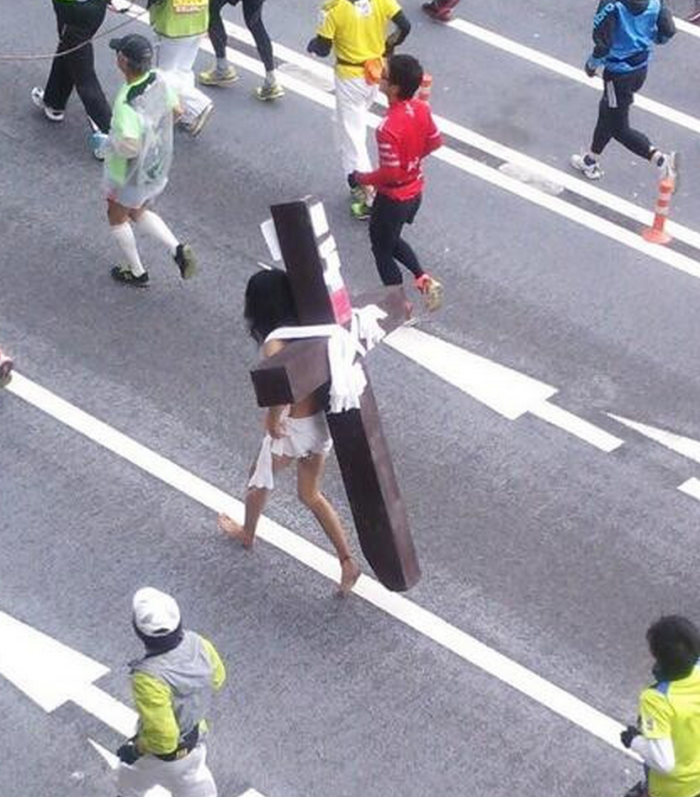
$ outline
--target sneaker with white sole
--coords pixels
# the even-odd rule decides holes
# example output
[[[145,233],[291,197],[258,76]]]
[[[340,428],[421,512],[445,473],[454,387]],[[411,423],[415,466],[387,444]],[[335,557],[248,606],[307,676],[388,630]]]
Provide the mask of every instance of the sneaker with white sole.
[[[216,67],[203,71],[198,74],[198,79],[199,83],[205,86],[222,87],[227,87],[238,81],[240,77],[234,66],[228,65],[226,70],[221,70]]]
[[[443,287],[441,283],[429,274],[425,273],[419,277],[415,278],[414,283],[416,288],[424,297],[426,308],[430,311],[436,310],[442,305],[443,293]]]
[[[270,83],[265,82],[261,87],[256,88],[255,95],[260,101],[272,101],[283,97],[285,93],[284,90],[278,82]]]
[[[209,120],[214,109],[214,104],[210,102],[204,109],[187,128],[189,134],[193,137],[197,137],[201,132]]]
[[[46,105],[44,101],[44,90],[38,87],[34,87],[31,92],[31,99],[34,105],[43,111],[47,119],[53,122],[58,123],[63,121],[65,117],[65,112],[62,110],[54,109]]]
[[[656,165],[660,181],[663,180],[672,180],[674,187],[674,193],[678,190],[680,166],[680,153],[673,151],[661,154],[661,160]]]
[[[575,154],[571,156],[570,163],[573,168],[583,174],[588,180],[598,180],[602,177],[604,173],[600,167],[599,163],[595,160],[591,161],[587,155],[579,154]]]
[[[137,276],[133,273],[128,265],[122,264],[113,267],[110,271],[112,278],[118,282],[137,287],[146,287],[149,282],[149,277],[148,272],[144,271],[141,275]]]
[[[173,258],[179,269],[183,280],[188,280],[193,276],[197,269],[197,262],[194,254],[191,248],[188,244],[178,244],[175,254]]]

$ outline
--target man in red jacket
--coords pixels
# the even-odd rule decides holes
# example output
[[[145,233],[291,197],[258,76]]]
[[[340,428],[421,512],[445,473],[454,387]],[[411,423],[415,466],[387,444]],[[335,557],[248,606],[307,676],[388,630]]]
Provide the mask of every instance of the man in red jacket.
[[[377,194],[372,209],[369,230],[371,245],[381,280],[386,285],[402,284],[402,273],[396,261],[400,262],[414,274],[416,288],[425,296],[428,309],[436,309],[441,303],[442,285],[423,270],[412,248],[401,236],[403,226],[413,222],[421,202],[424,180],[421,163],[424,158],[442,145],[442,137],[433,120],[428,103],[413,98],[423,79],[423,67],[414,57],[402,54],[391,57],[384,69],[379,87],[389,100],[388,114],[375,131],[379,154],[379,168],[370,172],[354,172],[347,178],[352,189],[358,185],[376,187]]]

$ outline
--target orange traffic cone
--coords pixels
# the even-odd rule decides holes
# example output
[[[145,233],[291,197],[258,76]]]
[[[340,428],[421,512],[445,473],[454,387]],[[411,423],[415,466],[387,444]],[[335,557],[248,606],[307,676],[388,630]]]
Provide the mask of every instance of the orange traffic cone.
[[[417,94],[417,98],[422,101],[429,103],[431,94],[433,80],[431,75],[428,73],[424,73],[421,84]]]
[[[669,213],[671,198],[675,187],[673,178],[665,178],[659,181],[659,191],[656,203],[654,219],[652,227],[644,228],[641,234],[644,239],[650,243],[663,244],[667,244],[672,241],[672,237],[665,231],[665,223]]]

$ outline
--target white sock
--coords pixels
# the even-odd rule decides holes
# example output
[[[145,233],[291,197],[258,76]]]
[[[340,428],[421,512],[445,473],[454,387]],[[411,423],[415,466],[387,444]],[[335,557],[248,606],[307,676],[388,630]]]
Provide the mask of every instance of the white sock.
[[[222,74],[228,71],[229,65],[227,58],[217,58],[216,61],[215,70]]]
[[[264,81],[266,85],[271,86],[275,85],[277,81],[275,69],[270,71],[266,71],[266,75]]]
[[[133,230],[129,221],[118,225],[110,226],[110,230],[125,257],[133,275],[138,277],[144,274],[145,270],[141,262]]]
[[[178,245],[178,241],[168,226],[159,215],[152,211],[146,210],[136,223],[139,230],[154,237],[168,248],[172,256],[176,255],[176,250]]]

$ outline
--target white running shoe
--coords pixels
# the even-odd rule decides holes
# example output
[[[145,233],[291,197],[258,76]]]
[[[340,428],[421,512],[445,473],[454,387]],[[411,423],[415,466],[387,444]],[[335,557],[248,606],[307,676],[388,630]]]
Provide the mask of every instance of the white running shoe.
[[[34,87],[31,92],[31,98],[34,105],[43,111],[47,119],[53,122],[63,122],[65,115],[64,111],[51,108],[44,103],[44,91],[38,87]]]
[[[656,166],[660,180],[670,179],[674,185],[674,193],[677,191],[679,182],[680,162],[680,154],[674,151],[666,153],[661,153],[661,162],[656,164]]]
[[[208,121],[214,109],[214,103],[210,102],[204,109],[187,128],[189,133],[193,137],[197,137],[201,132]]]
[[[585,154],[575,154],[571,156],[570,163],[573,168],[583,174],[588,180],[599,180],[604,174],[597,161],[589,162]]]

